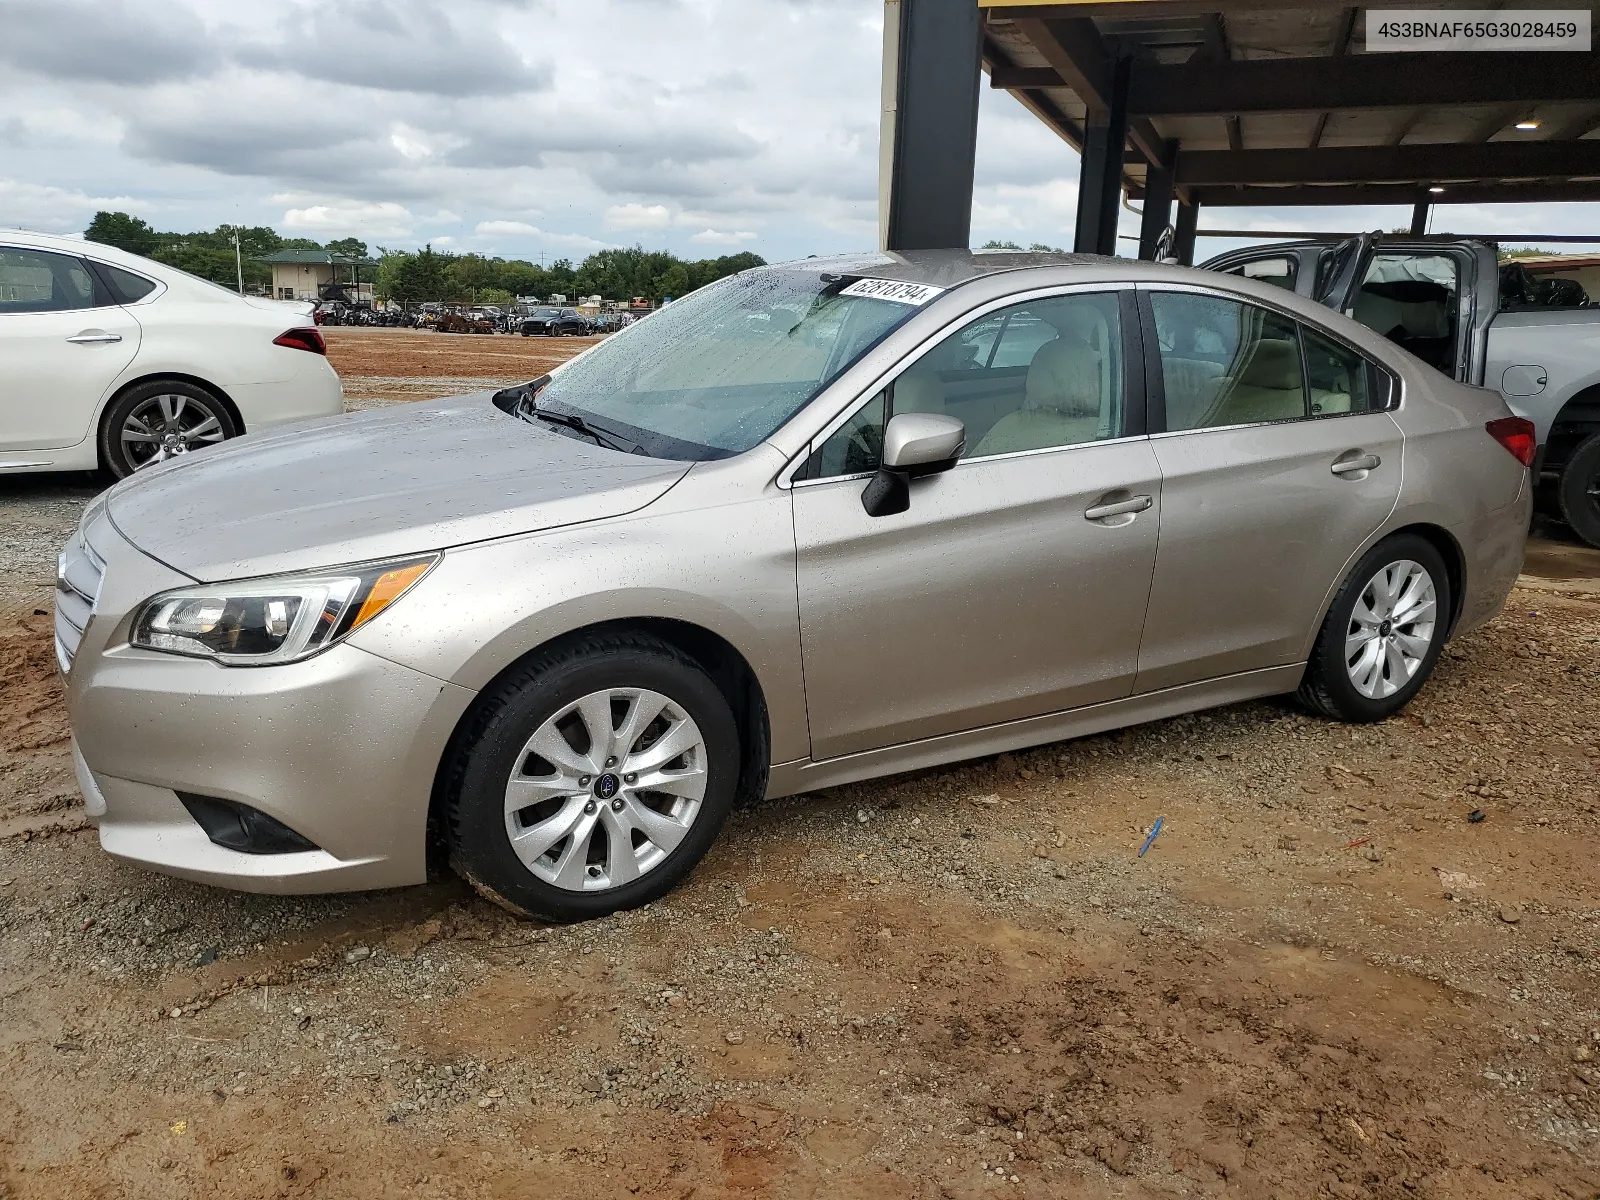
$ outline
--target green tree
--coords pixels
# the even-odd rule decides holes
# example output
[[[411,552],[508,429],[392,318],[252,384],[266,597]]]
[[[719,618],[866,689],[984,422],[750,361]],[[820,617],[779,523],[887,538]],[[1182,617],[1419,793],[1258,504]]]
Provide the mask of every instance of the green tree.
[[[323,247],[331,253],[356,258],[363,258],[367,256],[368,250],[365,242],[353,237],[330,241]]]
[[[1019,251],[1023,248],[1017,243],[1012,241],[990,240],[983,245],[980,249],[987,250],[1000,250]]]
[[[448,268],[448,277],[451,298],[462,301],[471,301],[482,290],[495,284],[498,274],[495,263],[482,255],[469,253],[453,259]]]
[[[153,228],[143,220],[121,212],[98,211],[94,216],[83,234],[89,240],[118,248],[136,254],[147,255],[156,247],[158,236]]]
[[[422,250],[412,254],[397,252],[385,254],[378,267],[376,288],[381,296],[407,304],[446,298],[449,286],[448,272],[451,256],[438,254],[427,244]]]
[[[197,241],[176,242],[158,247],[149,257],[155,260],[232,290],[237,286],[237,265],[230,232],[227,245],[223,246],[203,244]],[[271,276],[270,269],[260,262],[245,257],[242,264],[246,290],[259,289],[270,284]]]

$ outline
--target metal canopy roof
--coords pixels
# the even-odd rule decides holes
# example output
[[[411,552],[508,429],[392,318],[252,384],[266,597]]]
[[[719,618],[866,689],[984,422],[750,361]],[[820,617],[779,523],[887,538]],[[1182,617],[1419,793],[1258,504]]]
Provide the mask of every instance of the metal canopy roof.
[[[1141,196],[1149,165],[1167,164],[1183,200],[1208,206],[1600,200],[1600,53],[1368,53],[1364,46],[1365,9],[1335,3],[1288,0],[977,0],[983,17],[983,61],[993,87],[1008,90],[1077,149],[1083,148],[1085,119],[1110,110],[1121,70],[1127,72],[1128,149],[1123,180],[1132,198]],[[1489,0],[1430,0],[1430,9],[1549,7],[1552,0],[1492,4]],[[1516,130],[1515,125],[1534,120],[1536,130]]]

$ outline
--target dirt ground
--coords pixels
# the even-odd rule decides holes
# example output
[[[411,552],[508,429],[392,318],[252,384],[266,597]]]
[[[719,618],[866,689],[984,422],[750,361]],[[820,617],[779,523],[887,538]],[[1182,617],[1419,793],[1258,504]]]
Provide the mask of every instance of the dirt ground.
[[[0,1197],[534,1197],[560,1189],[614,1197],[1119,1197],[1600,1198],[1600,556],[1545,531],[1503,616],[1451,645],[1428,688],[1401,718],[1362,730],[1311,718],[1285,703],[1257,703],[739,811],[688,885],[649,909],[570,929],[519,924],[448,877],[403,892],[322,898],[248,897],[163,878],[109,860],[81,826],[47,630],[53,548],[92,489],[71,480],[0,480],[0,897]],[[427,357],[442,335],[329,330],[337,362],[377,361],[398,378],[387,339],[426,340],[402,359],[419,378],[481,378],[501,365]],[[523,339],[482,339],[483,353],[523,349]],[[1137,853],[1158,816],[1164,824],[1146,856]]]
[[[330,360],[343,379],[348,407],[361,408],[377,403],[422,399],[530,381],[601,339],[592,337],[523,337],[515,335],[460,335],[397,329],[324,328]]]

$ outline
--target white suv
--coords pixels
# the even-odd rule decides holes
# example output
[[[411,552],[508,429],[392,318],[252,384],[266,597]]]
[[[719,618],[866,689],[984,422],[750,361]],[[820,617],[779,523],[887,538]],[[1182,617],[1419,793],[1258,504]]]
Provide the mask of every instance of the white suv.
[[[0,472],[91,470],[101,466],[120,478],[146,465],[247,432],[342,412],[342,387],[326,357],[322,337],[303,307],[240,296],[183,272],[113,248],[79,239],[0,229]]]

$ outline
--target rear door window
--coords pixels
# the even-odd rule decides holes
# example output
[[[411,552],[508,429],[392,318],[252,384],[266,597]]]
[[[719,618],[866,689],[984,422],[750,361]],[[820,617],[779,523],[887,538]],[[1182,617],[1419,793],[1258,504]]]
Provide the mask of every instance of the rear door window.
[[[94,279],[83,260],[72,256],[18,247],[0,247],[0,313],[38,313],[94,308],[97,304]]]
[[[1297,323],[1281,314],[1243,302],[1217,296],[1158,292],[1150,295],[1163,370],[1167,431],[1196,430],[1303,418],[1309,413]]]

